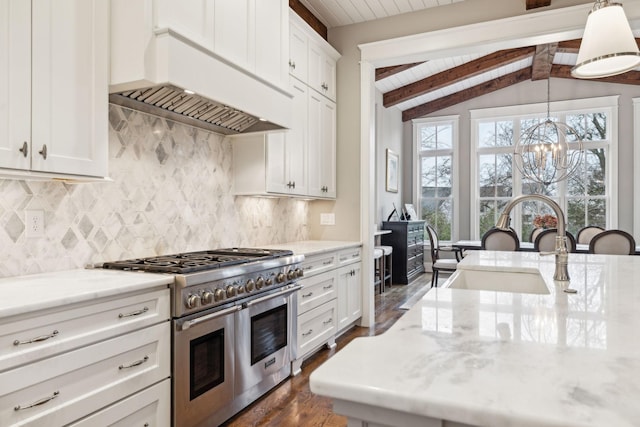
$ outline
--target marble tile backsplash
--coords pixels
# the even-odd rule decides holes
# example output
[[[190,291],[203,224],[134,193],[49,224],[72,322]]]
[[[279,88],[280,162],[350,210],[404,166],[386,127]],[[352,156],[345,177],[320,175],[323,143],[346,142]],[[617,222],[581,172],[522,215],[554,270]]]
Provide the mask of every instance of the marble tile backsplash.
[[[72,184],[50,181],[0,180],[0,277],[4,277],[77,268],[106,261],[233,246],[254,246],[308,239],[307,202],[294,199],[236,197],[232,195],[232,142],[229,138],[110,104],[109,113],[109,165],[111,182]],[[25,214],[27,210],[44,210],[45,238],[25,237]]]

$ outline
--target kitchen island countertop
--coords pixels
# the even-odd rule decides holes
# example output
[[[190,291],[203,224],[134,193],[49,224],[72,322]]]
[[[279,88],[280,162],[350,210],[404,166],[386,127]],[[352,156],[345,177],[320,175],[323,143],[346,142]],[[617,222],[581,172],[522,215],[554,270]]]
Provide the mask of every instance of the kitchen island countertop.
[[[333,252],[339,250],[352,248],[361,246],[361,242],[355,241],[339,241],[309,240],[307,241],[298,241],[264,246],[264,248],[271,249],[279,249],[292,250],[297,255],[303,255],[308,256],[320,254],[328,252]]]
[[[373,416],[377,425],[474,425],[498,427],[515,426],[638,426],[640,418],[640,314],[640,257],[578,254],[569,254],[570,287],[578,292],[574,294],[564,292],[567,283],[553,281],[554,259],[536,253],[476,251],[468,253],[458,268],[462,270],[539,271],[548,289],[549,294],[536,294],[445,288],[432,289],[385,333],[378,336],[357,338],[311,374],[310,383],[312,392],[333,398],[335,412],[350,415],[355,421]]]
[[[106,297],[117,296],[124,293],[154,288],[160,286],[168,286],[173,283],[173,275],[168,275],[138,272],[130,272],[97,268],[93,269],[79,269],[20,276],[4,278],[0,279],[0,318],[42,310]]]

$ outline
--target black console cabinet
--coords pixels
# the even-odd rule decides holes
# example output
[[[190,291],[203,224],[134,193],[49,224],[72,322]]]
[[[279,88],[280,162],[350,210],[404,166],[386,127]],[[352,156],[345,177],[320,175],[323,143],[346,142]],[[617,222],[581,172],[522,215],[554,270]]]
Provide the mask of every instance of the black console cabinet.
[[[419,274],[425,272],[424,265],[423,243],[424,239],[424,227],[425,221],[393,221],[382,223],[382,229],[392,231],[392,233],[382,235],[381,238],[382,245],[393,246],[393,283],[398,284],[408,284]]]

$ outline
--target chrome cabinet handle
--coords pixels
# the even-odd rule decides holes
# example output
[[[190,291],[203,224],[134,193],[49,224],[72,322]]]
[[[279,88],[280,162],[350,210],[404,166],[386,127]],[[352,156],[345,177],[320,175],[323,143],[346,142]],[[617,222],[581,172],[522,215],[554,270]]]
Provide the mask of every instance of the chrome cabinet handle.
[[[47,158],[47,147],[45,143],[42,148],[39,152],[46,161]]]
[[[51,334],[39,336],[34,338],[22,341],[16,339],[13,343],[14,346],[16,346],[33,343],[44,341],[54,337],[59,334],[58,330],[54,330]]]
[[[26,141],[24,142],[23,143],[22,148],[19,149],[20,152],[24,154],[23,155],[26,159],[28,155],[28,145]]]
[[[323,262],[323,265],[329,265],[333,263],[333,261],[331,260],[329,261],[327,261]]]
[[[131,363],[132,364],[126,365],[121,365],[117,368],[120,370],[126,369],[134,367],[141,365],[149,360],[149,358],[148,356],[144,356],[144,358]]]
[[[321,86],[325,91],[328,90],[328,86],[324,81]]]
[[[313,333],[313,329],[311,329],[306,332],[302,333],[302,336],[306,337],[307,336],[308,336]]]
[[[331,319],[330,317],[329,319],[323,322],[323,325],[331,324],[333,321],[332,317]]]
[[[327,285],[329,286],[324,286],[323,289],[325,289],[325,290],[333,288],[333,285]]]
[[[128,313],[122,314],[124,313],[121,313],[117,316],[120,318],[128,317],[137,316],[147,312],[149,310],[146,306],[142,309],[138,310]]]
[[[290,59],[289,63],[289,67],[294,70],[296,69],[296,66],[295,61],[291,61]]]
[[[309,293],[301,295],[303,296],[301,297],[305,298],[309,297],[313,295],[313,292],[309,292]]]
[[[30,404],[24,406],[18,405],[14,407],[14,411],[17,411],[34,407],[42,405],[54,399],[59,396],[59,391],[55,391],[52,395],[38,400]]]

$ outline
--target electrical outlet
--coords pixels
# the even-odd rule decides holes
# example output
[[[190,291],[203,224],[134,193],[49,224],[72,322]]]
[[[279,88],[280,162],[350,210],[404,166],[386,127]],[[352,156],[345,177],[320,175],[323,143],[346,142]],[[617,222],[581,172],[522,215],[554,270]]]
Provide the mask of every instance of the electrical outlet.
[[[29,211],[25,211],[25,233],[26,237],[31,238],[40,238],[45,236],[44,221],[44,211],[40,210],[33,210]]]
[[[320,216],[320,224],[323,225],[335,225],[335,214],[333,213],[321,213]]]

